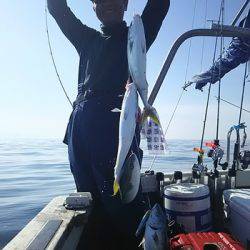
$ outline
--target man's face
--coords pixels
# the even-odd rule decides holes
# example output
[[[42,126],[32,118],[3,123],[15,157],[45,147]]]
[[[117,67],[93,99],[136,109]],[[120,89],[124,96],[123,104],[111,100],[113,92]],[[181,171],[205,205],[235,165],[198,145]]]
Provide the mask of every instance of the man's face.
[[[98,18],[104,25],[118,23],[122,21],[123,20],[124,12],[127,8],[128,0],[93,0],[93,8]]]

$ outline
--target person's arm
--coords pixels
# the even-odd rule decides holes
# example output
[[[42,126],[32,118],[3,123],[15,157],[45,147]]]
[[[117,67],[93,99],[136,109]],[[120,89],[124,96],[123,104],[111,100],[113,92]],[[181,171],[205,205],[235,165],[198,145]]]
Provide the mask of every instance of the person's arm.
[[[196,89],[197,89],[201,90],[207,83],[211,83],[214,84],[226,74],[237,67],[238,66],[243,63],[246,63],[250,58],[250,40],[249,43],[245,42],[238,38],[234,38],[226,52],[221,59],[218,59],[212,67],[207,71],[202,73],[202,74],[194,76],[191,81],[192,82],[196,83]]]
[[[142,14],[142,18],[144,26],[146,39],[147,49],[148,50],[156,38],[157,35],[161,27],[163,21],[168,12],[170,4],[170,0],[148,0],[148,1],[144,10]]]
[[[68,6],[66,0],[47,0],[48,7],[49,13],[53,16],[63,33],[74,46],[78,52],[79,53],[84,45],[87,45],[90,41],[92,37],[96,34],[95,30],[90,28],[85,25],[83,25],[79,19],[77,19]]]
[[[243,39],[236,37],[231,40],[230,45],[224,55],[216,61],[214,65],[208,70],[198,75],[196,75],[192,78],[191,82],[196,84],[195,88],[201,90],[208,82],[213,84],[220,80],[223,76],[241,64],[247,62],[250,58],[250,39],[246,38]],[[250,9],[247,16],[240,22],[239,27],[250,28]]]

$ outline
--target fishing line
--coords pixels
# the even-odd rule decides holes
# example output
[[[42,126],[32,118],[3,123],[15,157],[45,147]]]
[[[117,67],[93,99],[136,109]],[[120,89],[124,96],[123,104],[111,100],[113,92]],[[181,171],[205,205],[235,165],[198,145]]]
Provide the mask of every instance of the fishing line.
[[[169,122],[165,131],[164,135],[165,137],[167,133],[170,126],[172,122],[178,107],[184,93],[185,89],[182,89],[182,91],[179,97],[176,105],[173,112]],[[190,63],[191,50],[192,46],[192,39],[190,39],[188,53],[187,63],[185,73],[185,77],[184,81],[186,84],[187,79],[188,71]],[[197,0],[195,0],[194,5],[194,10],[192,20],[192,29],[194,28],[194,24],[196,15],[197,4]]]
[[[222,98],[220,98],[221,100],[222,101],[226,103],[239,109],[241,108],[241,107],[231,102],[229,102],[229,101]],[[250,111],[246,109],[242,108],[242,111],[244,111],[248,113],[250,113]],[[219,99],[217,98],[219,97],[215,96],[216,99]]]
[[[203,37],[202,47],[201,56],[201,66],[200,70],[202,73],[203,67],[204,56],[205,42],[205,37]],[[206,26],[207,19],[208,7],[208,0],[206,0],[205,3],[205,13],[204,24],[203,28],[204,27],[205,30]]]
[[[172,122],[178,107],[184,93],[185,89],[182,89],[182,91],[179,97],[176,105],[170,119],[166,129],[164,133],[164,135],[165,137],[167,133],[170,126]],[[188,71],[190,63],[191,50],[192,46],[192,39],[190,39],[188,53],[187,63],[185,73],[185,77],[184,81],[186,84],[187,79]],[[194,28],[194,24],[196,15],[197,4],[197,0],[195,0],[194,7],[194,9],[192,21],[192,29]]]
[[[179,98],[173,112],[168,124],[166,129],[164,133],[164,137],[165,137],[172,122],[178,107],[183,95],[185,90],[183,89]],[[157,156],[155,154],[154,157],[152,161],[151,165],[149,169],[149,171],[151,171],[155,162]]]
[[[184,82],[186,83],[188,71],[190,62],[191,51],[192,43],[192,39],[190,39],[189,43],[188,56],[187,63],[186,67],[185,78]],[[194,28],[194,24],[196,15],[197,1],[198,0],[195,0],[194,7],[194,9],[192,21],[192,29]]]
[[[173,112],[169,121],[166,129],[164,133],[164,136],[165,138],[168,131],[176,113],[178,107],[185,91],[184,87],[178,99],[177,104],[176,104]],[[192,43],[192,39],[190,39],[188,51],[187,63],[185,73],[185,79],[184,81],[186,84],[188,72],[190,61],[191,53]],[[192,30],[194,27],[195,19],[196,15],[197,5],[197,0],[195,0],[194,3],[194,8],[192,20]],[[157,155],[154,155],[152,162],[150,166],[149,171],[151,171],[155,162]]]
[[[45,19],[46,31],[48,43],[49,49],[50,54],[54,68],[56,74],[60,85],[66,97],[72,108],[73,108],[73,105],[65,89],[60,76],[56,65],[55,59],[53,53],[50,37],[49,31],[48,18],[48,13],[47,4],[45,1]]]

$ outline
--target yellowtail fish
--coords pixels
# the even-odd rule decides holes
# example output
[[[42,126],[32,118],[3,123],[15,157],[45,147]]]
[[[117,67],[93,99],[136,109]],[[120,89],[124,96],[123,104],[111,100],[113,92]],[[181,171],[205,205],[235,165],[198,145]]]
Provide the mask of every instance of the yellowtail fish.
[[[128,204],[134,200],[138,192],[140,183],[140,164],[136,155],[137,154],[132,153],[126,160],[122,168],[122,172],[119,184],[120,189],[119,190],[122,203]]]
[[[143,248],[145,250],[162,250],[166,249],[167,241],[167,231],[166,233],[167,226],[166,228],[167,221],[166,216],[161,207],[159,204],[155,204],[153,208],[148,212],[146,213],[141,222],[136,233],[136,236],[138,236],[144,232],[144,237],[142,242]]]
[[[114,172],[114,177],[115,179],[113,189],[114,187],[114,195],[116,195],[120,189],[120,181],[122,177],[123,172],[123,167],[133,141],[135,134],[136,123],[138,112],[138,97],[136,87],[134,83],[126,85],[126,90],[123,101],[121,111],[119,126],[119,141],[117,157]]]
[[[158,120],[156,111],[153,107],[149,105],[148,100],[148,85],[146,77],[146,52],[147,54],[146,46],[146,42],[144,28],[142,20],[140,15],[135,15],[131,24],[129,28],[128,34],[128,38],[127,51],[129,71],[133,81],[136,85],[138,91],[144,105],[143,118],[142,120],[145,121],[147,117],[151,117],[155,122],[159,124],[159,120]]]

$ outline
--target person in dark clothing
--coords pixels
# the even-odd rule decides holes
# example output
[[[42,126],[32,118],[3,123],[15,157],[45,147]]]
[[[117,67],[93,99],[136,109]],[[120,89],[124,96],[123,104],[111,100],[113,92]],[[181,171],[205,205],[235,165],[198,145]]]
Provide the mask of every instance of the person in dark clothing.
[[[126,83],[129,77],[127,57],[127,40],[128,28],[126,23],[123,19],[124,12],[127,8],[128,0],[93,0],[93,8],[98,18],[101,22],[101,33],[83,24],[75,16],[67,5],[66,0],[47,0],[49,11],[54,18],[62,31],[76,49],[80,57],[78,81],[78,95],[74,104],[74,108],[70,117],[64,141],[68,146],[70,166],[73,174],[78,192],[91,192],[96,205],[94,210],[100,210],[99,215],[103,212],[108,219],[109,227],[106,223],[103,231],[115,231],[123,235],[124,242],[130,239],[132,245],[123,249],[136,249],[138,243],[133,237],[137,226],[145,210],[145,205],[140,192],[131,204],[123,205],[118,197],[112,197],[113,189],[114,169],[118,146],[119,122],[120,113],[110,112],[115,108],[121,108]],[[150,48],[156,37],[169,8],[170,0],[148,0],[142,15],[146,38],[147,50]],[[142,150],[136,145],[140,140],[140,131],[137,125],[135,139],[131,147],[141,162],[142,159]],[[110,247],[102,245],[102,249],[111,249]],[[122,249],[121,242],[119,246],[113,249]],[[90,249],[98,249],[92,245]]]
[[[232,39],[232,40],[228,48],[221,58],[218,59],[211,68],[204,72],[198,75],[196,75],[192,78],[191,82],[196,84],[196,89],[202,90],[202,89],[208,82],[213,84],[220,80],[223,76],[241,64],[246,62],[250,60],[250,39],[248,38],[243,39],[236,37]],[[247,17],[240,22],[239,27],[250,28],[250,12],[249,10]]]

